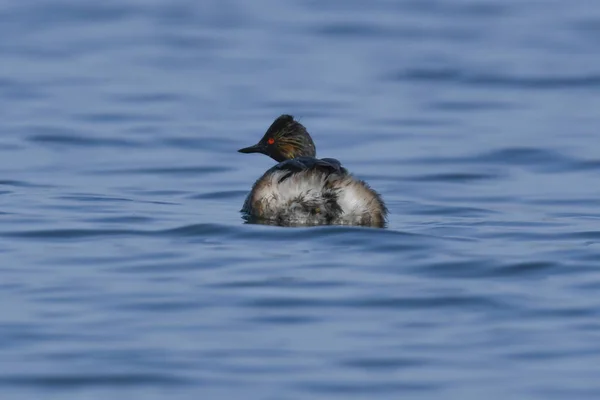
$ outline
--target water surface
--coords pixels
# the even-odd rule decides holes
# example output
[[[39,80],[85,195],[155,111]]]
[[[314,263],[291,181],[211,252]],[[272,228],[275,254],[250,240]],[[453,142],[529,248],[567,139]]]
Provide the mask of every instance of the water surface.
[[[40,1],[4,2],[0,14],[0,61],[0,389],[5,399],[185,399],[210,398],[253,399],[482,399],[597,399],[600,395],[600,226],[599,67],[600,7],[586,2],[543,1],[254,1]],[[321,157],[334,157],[381,192],[391,212],[387,229],[336,227],[290,228],[245,224],[238,212],[251,185],[273,162],[265,156],[237,154],[236,149],[255,143],[277,115],[293,114],[311,131]]]

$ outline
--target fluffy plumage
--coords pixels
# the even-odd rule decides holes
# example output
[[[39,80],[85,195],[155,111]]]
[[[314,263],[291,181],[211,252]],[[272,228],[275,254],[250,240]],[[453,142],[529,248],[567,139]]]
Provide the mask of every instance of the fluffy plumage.
[[[281,225],[320,225],[327,224],[384,227],[388,210],[379,194],[366,183],[353,177],[341,164],[338,160],[329,158],[320,159],[316,158],[315,146],[305,128],[290,116],[284,115],[275,120],[257,145],[239,150],[243,152],[260,152],[282,161],[264,173],[256,182],[247,198],[241,211],[254,220]],[[285,154],[302,154],[291,158]]]

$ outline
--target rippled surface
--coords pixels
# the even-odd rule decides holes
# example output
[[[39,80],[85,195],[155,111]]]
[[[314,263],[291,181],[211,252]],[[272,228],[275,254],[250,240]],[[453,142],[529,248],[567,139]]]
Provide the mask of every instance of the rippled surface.
[[[591,3],[557,1],[255,1],[37,1],[6,2],[0,8],[0,46],[0,277],[0,391],[3,399],[189,399],[208,398],[273,399],[391,398],[430,399],[596,399],[600,397],[600,227],[599,62],[600,7]],[[252,182],[273,163],[265,156],[236,154],[238,148],[255,143],[277,114],[293,113],[310,129],[322,157],[334,157],[382,193],[392,213],[386,230],[339,227],[289,228],[244,224],[238,211]]]

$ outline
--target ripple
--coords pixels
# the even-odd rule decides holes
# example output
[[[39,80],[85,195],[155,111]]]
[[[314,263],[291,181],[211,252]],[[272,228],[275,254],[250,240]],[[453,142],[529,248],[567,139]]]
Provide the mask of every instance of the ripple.
[[[508,310],[513,309],[508,304],[480,296],[472,296],[464,295],[462,296],[451,296],[429,297],[418,298],[416,297],[398,297],[376,298],[372,297],[360,298],[356,298],[345,300],[335,300],[300,297],[272,297],[247,301],[245,305],[252,308],[279,309],[301,309],[317,307],[337,307],[361,309],[410,309],[414,310],[435,309],[447,309],[458,308],[474,310]]]
[[[301,315],[278,315],[276,316],[264,316],[248,318],[248,321],[253,323],[275,325],[279,326],[296,325],[313,323],[319,321],[320,319],[313,316]]]
[[[171,252],[159,251],[153,251],[146,254],[115,256],[111,255],[78,257],[72,256],[64,256],[54,257],[45,261],[49,265],[59,263],[63,265],[92,265],[105,266],[118,265],[122,263],[152,261],[165,261],[165,264],[171,265],[172,260],[177,258],[177,254]],[[63,292],[64,288],[60,288],[59,292]]]
[[[70,146],[76,146],[95,147],[99,146],[118,147],[141,147],[141,143],[123,139],[113,138],[96,138],[88,136],[78,135],[39,134],[30,136],[26,139],[32,142],[55,145]]]
[[[439,101],[431,103],[430,107],[435,110],[448,111],[458,111],[462,112],[466,111],[499,110],[505,110],[515,108],[514,103],[494,101],[458,101]]]
[[[228,172],[234,169],[230,167],[220,166],[189,166],[187,167],[160,167],[138,168],[125,169],[101,170],[92,171],[95,174],[117,175],[124,174],[137,174],[160,175],[189,175],[208,174]]]
[[[437,382],[426,383],[404,382],[381,382],[369,384],[362,383],[338,382],[340,383],[332,382],[325,383],[319,382],[308,382],[299,384],[299,389],[310,393],[321,394],[355,396],[358,394],[367,395],[379,395],[395,393],[397,392],[402,393],[414,391],[436,391],[442,389],[442,385]]]
[[[187,236],[203,236],[221,234],[231,234],[236,232],[236,227],[227,226],[218,224],[193,224],[171,229],[163,230],[156,233],[160,235]]]
[[[163,196],[171,198],[179,196],[186,195],[190,192],[182,190],[157,190],[139,189],[135,189],[130,191],[136,195],[145,196]]]
[[[429,263],[425,265],[415,266],[414,271],[418,273],[424,273],[431,276],[449,277],[472,278],[476,279],[483,278],[516,278],[539,277],[553,275],[563,270],[563,266],[559,263],[546,261],[537,261],[521,262],[506,264],[502,264],[498,261],[493,259],[483,259],[479,260],[473,260],[457,261],[437,263]],[[563,273],[575,273],[575,269],[565,269]]]
[[[214,50],[220,48],[224,45],[223,40],[219,37],[213,37],[206,35],[201,35],[195,34],[195,35],[170,32],[172,33],[163,33],[159,38],[160,43],[172,49],[177,47],[183,51],[197,52],[200,51]]]
[[[198,310],[205,307],[207,305],[193,301],[180,301],[163,299],[161,300],[156,300],[136,301],[124,304],[120,303],[112,308],[116,311],[124,311],[147,312],[152,313],[159,312],[180,313],[186,313],[190,310]]]
[[[372,24],[353,22],[344,22],[346,23],[330,24],[326,26],[317,28],[316,32],[321,35],[334,36],[339,36],[348,37],[348,36],[361,38],[370,37],[389,37],[390,33],[391,33],[389,29],[385,29],[378,25]]]
[[[196,224],[194,225],[188,225],[177,228],[153,231],[149,230],[119,229],[61,229],[39,230],[20,231],[10,232],[1,232],[0,236],[17,238],[60,239],[71,239],[95,237],[108,237],[112,236],[116,237],[125,236],[155,236],[202,237],[235,232],[235,228],[216,224]]]
[[[423,164],[467,164],[478,163],[499,164],[504,165],[508,164],[517,165],[534,165],[563,163],[570,160],[565,156],[554,150],[537,148],[521,147],[508,147],[490,151],[475,155],[451,157],[438,157],[434,158],[426,157],[411,160],[408,162],[415,162]]]
[[[489,274],[498,277],[511,277],[536,276],[543,275],[541,276],[546,276],[561,269],[562,266],[558,263],[545,261],[533,261],[529,262],[522,262],[511,264],[496,268]],[[572,269],[571,272],[575,272]]]
[[[524,204],[530,204],[544,206],[556,206],[572,208],[573,207],[581,207],[600,208],[600,198],[540,198],[536,199],[524,199],[520,201]],[[576,213],[570,213],[574,216],[579,215]],[[590,215],[589,213],[584,215]]]
[[[166,146],[179,149],[191,150],[196,149],[207,151],[219,151],[230,152],[234,149],[237,149],[237,140],[236,142],[217,137],[204,136],[201,138],[190,138],[186,137],[161,139],[158,144],[158,145],[162,147]]]
[[[210,285],[208,286],[219,288],[246,289],[244,288],[334,288],[346,285],[342,282],[336,281],[309,281],[285,278],[279,278],[277,279],[245,280],[236,280]]]
[[[410,212],[422,215],[436,215],[455,216],[477,218],[488,216],[490,215],[497,214],[497,212],[489,209],[470,207],[446,206],[429,206],[425,204],[420,204]]]
[[[80,374],[64,375],[54,375],[50,374],[42,375],[28,375],[6,376],[0,377],[0,385],[8,386],[43,387],[50,389],[65,388],[74,388],[96,386],[114,387],[131,386],[158,386],[173,385],[177,386],[189,383],[189,381],[178,376],[165,374],[131,373],[124,373],[120,374],[96,374],[84,375]]]
[[[558,305],[554,308],[544,307],[540,307],[533,310],[529,310],[524,313],[525,317],[534,318],[544,318],[557,317],[567,324],[569,319],[592,318],[597,318],[600,314],[596,307],[566,307],[562,305]]]
[[[105,195],[83,194],[75,194],[73,195],[65,195],[57,196],[58,199],[67,200],[72,200],[78,202],[133,202],[134,200],[126,198],[109,196]]]
[[[136,122],[163,122],[167,120],[167,117],[156,115],[158,114],[142,114],[124,113],[116,112],[110,113],[85,113],[74,115],[73,118],[81,121],[95,123],[113,123]]]
[[[296,227],[292,229],[283,228],[261,229],[259,234],[255,229],[239,230],[238,237],[246,239],[252,239],[258,236],[263,239],[297,240],[302,239],[322,239],[335,240],[338,238],[349,238],[353,237],[359,240],[364,238],[363,234],[373,235],[382,238],[386,237],[399,239],[424,238],[428,236],[422,235],[416,233],[356,226],[324,225],[323,226],[307,227]]]
[[[482,161],[500,163],[505,163],[525,165],[554,164],[564,162],[568,160],[568,158],[556,151],[538,148],[518,147],[510,147],[492,151],[472,158],[472,161]]]
[[[201,194],[190,196],[190,198],[194,199],[217,200],[224,200],[242,198],[248,194],[248,190],[234,190],[230,191],[223,191],[213,192]]]
[[[574,232],[566,234],[564,235],[571,238],[579,239],[596,240],[600,240],[600,231],[582,231],[578,232]]]
[[[589,75],[571,76],[549,76],[545,77],[533,76],[515,76],[496,74],[489,74],[477,73],[449,68],[430,69],[422,68],[411,69],[390,75],[389,78],[393,80],[415,82],[424,81],[422,82],[447,83],[492,88],[529,89],[549,90],[562,89],[587,89],[600,87],[600,75],[593,74]]]
[[[472,2],[460,3],[447,3],[429,0],[410,0],[397,4],[402,8],[404,12],[417,12],[429,14],[437,16],[444,15],[449,15],[457,17],[472,16],[479,18],[488,17],[496,18],[510,14],[513,8],[510,4],[483,3]]]
[[[406,160],[401,163],[406,164],[416,163],[426,165],[433,165],[448,164],[453,165],[476,164],[484,164],[508,166],[515,166],[527,167],[538,172],[550,173],[563,172],[571,172],[600,170],[600,160],[586,160],[580,159],[563,154],[556,150],[539,148],[521,147],[509,147],[490,151],[475,155],[469,155],[453,157],[440,157],[432,158],[428,157]],[[507,176],[499,173],[482,174],[482,176],[491,175],[489,179],[505,178]],[[475,177],[480,174],[474,174]],[[433,175],[434,178],[438,175]]]
[[[410,297],[370,298],[352,300],[352,306],[360,308],[377,309],[384,309],[388,308],[399,309],[447,309],[458,308],[476,310],[508,310],[513,309],[507,303],[498,301],[487,297],[468,295],[460,296],[422,297],[424,298]]]
[[[18,187],[42,188],[47,188],[56,187],[52,185],[37,184],[29,182],[17,180],[0,180],[0,185]]]
[[[244,303],[246,307],[252,308],[275,309],[273,310],[286,309],[291,310],[301,308],[328,307],[332,307],[339,306],[341,303],[327,300],[313,298],[285,297],[271,297],[267,298],[249,300]]]
[[[148,232],[136,230],[104,229],[51,229],[47,230],[33,230],[27,231],[5,232],[0,233],[0,236],[6,237],[28,239],[80,239],[94,237],[112,236],[116,237],[123,236],[136,236],[149,234]]]
[[[393,371],[408,368],[419,367],[430,363],[430,361],[420,358],[387,357],[360,357],[356,358],[353,358],[341,361],[341,365],[344,366],[363,370],[376,371]]]
[[[549,361],[559,361],[562,359],[566,359],[574,356],[578,352],[570,351],[540,350],[537,351],[533,350],[528,351],[524,351],[511,353],[506,355],[506,357],[519,360],[536,361],[546,362]],[[587,352],[582,352],[581,355],[585,354]]]
[[[175,273],[183,273],[193,271],[197,271],[200,266],[204,272],[213,268],[219,268],[224,265],[232,265],[235,260],[225,258],[221,259],[217,262],[210,263],[210,265],[196,261],[188,261],[182,262],[172,261],[172,259],[176,259],[178,257],[170,257],[171,259],[158,262],[151,260],[148,262],[141,263],[139,261],[130,266],[116,267],[110,268],[113,270],[118,272],[139,274],[138,273],[164,274],[169,275]],[[160,278],[164,281],[166,278]]]
[[[105,202],[109,203],[130,202],[150,204],[175,205],[176,203],[172,202],[149,200],[129,199],[131,198],[118,197],[105,195],[87,194],[67,194],[69,195],[56,196],[57,199],[73,201],[79,203],[100,203]]]
[[[147,216],[130,215],[128,216],[104,217],[93,218],[89,218],[85,219],[85,221],[93,223],[122,224],[139,223],[148,223],[156,220],[155,219]]]
[[[28,21],[32,24],[46,27],[58,24],[62,25],[67,24],[80,23],[84,21],[91,22],[107,22],[125,18],[133,14],[135,9],[129,6],[121,4],[88,4],[64,3],[46,4],[38,4],[22,7],[14,11],[16,13],[13,17]],[[46,18],[49,14],[53,18]]]
[[[507,177],[499,173],[467,173],[465,172],[461,173],[455,172],[457,173],[448,173],[426,174],[409,177],[405,177],[402,179],[410,181],[433,182],[462,183],[466,183],[474,181],[490,180],[494,180]]]
[[[170,103],[185,100],[185,96],[177,93],[141,93],[139,94],[115,94],[111,95],[111,98],[119,102],[130,104],[153,104]]]

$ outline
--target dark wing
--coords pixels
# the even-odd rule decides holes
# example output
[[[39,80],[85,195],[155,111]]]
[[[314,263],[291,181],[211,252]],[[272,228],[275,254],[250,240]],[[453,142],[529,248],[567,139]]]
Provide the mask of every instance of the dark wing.
[[[335,167],[337,172],[341,174],[345,175],[348,173],[346,169],[342,166],[340,161],[336,159],[332,158],[324,158],[320,160],[320,161],[328,163],[330,165]]]
[[[293,174],[305,170],[314,169],[321,170],[327,173],[337,173],[342,175],[346,175],[347,171],[338,160],[331,158],[320,159],[312,157],[305,157],[303,156],[281,162],[272,168],[275,170],[282,170],[289,171],[289,174],[284,175],[280,180],[280,182],[284,180]]]

